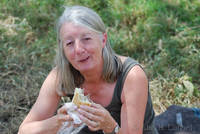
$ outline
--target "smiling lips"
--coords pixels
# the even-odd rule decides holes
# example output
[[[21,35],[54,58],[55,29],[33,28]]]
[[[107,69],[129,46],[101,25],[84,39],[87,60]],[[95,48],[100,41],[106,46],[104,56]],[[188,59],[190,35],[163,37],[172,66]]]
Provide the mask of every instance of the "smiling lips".
[[[84,62],[88,60],[89,58],[89,56],[80,60],[77,61],[79,62]]]

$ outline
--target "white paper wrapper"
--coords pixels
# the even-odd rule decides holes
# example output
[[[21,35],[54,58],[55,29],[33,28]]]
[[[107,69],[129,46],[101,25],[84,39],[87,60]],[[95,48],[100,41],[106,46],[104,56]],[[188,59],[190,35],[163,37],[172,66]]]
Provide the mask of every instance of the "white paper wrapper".
[[[73,118],[73,122],[64,122],[62,126],[57,133],[58,134],[78,134],[78,133],[85,125],[86,124],[82,124],[80,123],[83,123],[82,122],[79,117],[79,113],[76,111],[77,107],[76,105],[71,102],[69,103],[65,103],[64,106],[65,108],[66,106],[67,112],[70,116],[71,117]],[[80,127],[74,127],[74,124],[80,124],[82,125],[78,126]]]

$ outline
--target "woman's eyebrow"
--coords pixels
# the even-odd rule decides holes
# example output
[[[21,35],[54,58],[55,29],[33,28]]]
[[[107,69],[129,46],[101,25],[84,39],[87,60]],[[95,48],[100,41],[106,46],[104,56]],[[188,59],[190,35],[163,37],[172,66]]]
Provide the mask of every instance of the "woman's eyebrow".
[[[82,34],[81,33],[80,38],[81,38],[85,36],[92,36],[94,33],[87,32]],[[74,37],[70,35],[68,35],[62,39],[65,41],[68,40],[72,40]]]
[[[81,36],[90,35],[94,35],[91,33],[85,33]]]

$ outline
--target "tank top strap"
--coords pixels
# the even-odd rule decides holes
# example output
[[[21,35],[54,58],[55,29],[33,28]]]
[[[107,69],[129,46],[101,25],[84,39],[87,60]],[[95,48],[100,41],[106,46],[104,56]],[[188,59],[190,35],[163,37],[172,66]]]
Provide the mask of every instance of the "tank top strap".
[[[127,76],[129,71],[131,70],[133,66],[138,65],[140,65],[137,61],[129,57],[124,61],[123,66],[123,68],[121,74],[120,74],[118,79],[117,80],[115,89],[116,87],[116,89],[114,93],[114,97],[115,96],[117,97],[114,99],[118,100],[116,101],[121,104],[121,95],[125,80]]]

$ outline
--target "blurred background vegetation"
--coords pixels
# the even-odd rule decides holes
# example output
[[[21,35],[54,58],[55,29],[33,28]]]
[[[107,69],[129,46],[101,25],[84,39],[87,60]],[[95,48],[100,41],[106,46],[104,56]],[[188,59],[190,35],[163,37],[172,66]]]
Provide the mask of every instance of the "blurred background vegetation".
[[[3,134],[16,134],[18,129],[19,125],[29,111],[35,101],[41,86],[45,78],[54,65],[55,49],[57,45],[56,39],[55,24],[57,19],[61,14],[64,9],[63,5],[81,5],[89,7],[95,10],[102,18],[107,26],[111,44],[115,51],[119,54],[132,57],[140,62],[144,66],[150,81],[150,89],[156,114],[163,112],[170,105],[175,104],[190,107],[200,107],[200,28],[200,0],[106,0],[45,0],[41,1],[37,0],[1,0],[0,5],[0,132]]]

